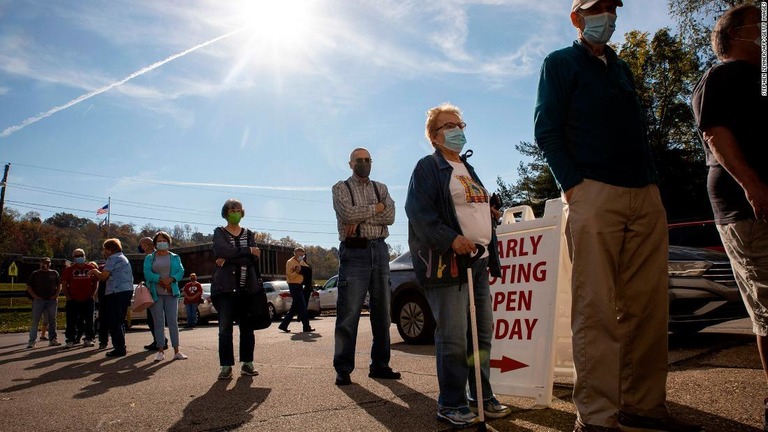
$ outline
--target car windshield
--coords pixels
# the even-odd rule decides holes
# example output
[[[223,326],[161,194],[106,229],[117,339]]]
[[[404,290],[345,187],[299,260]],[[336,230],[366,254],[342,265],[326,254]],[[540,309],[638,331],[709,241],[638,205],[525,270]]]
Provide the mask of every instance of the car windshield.
[[[278,291],[287,290],[289,289],[288,283],[285,281],[271,281],[269,282],[265,282],[264,285],[266,287],[270,287],[274,290]]]

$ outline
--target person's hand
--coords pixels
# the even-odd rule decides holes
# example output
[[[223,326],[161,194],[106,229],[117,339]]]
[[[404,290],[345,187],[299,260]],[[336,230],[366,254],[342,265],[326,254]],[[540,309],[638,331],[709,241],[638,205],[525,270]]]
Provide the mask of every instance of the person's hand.
[[[300,272],[301,268],[301,266],[299,265],[295,266],[294,267],[294,271],[296,272]]]
[[[754,187],[745,191],[746,197],[753,210],[756,220],[761,221],[768,221],[768,187],[764,184],[760,183],[757,187]]]
[[[498,221],[501,216],[501,212],[498,210],[492,207],[490,207],[490,210],[491,216],[494,221]]]
[[[357,224],[345,224],[344,228],[345,230],[345,237],[350,237],[354,235],[356,231],[357,227]]]
[[[463,255],[472,253],[476,251],[477,249],[474,243],[464,236],[459,234],[453,241],[451,246],[455,253],[459,255]]]
[[[380,203],[376,203],[375,210],[376,213],[379,213],[385,210],[386,208],[386,207],[383,203],[379,202]]]
[[[223,266],[224,262],[225,264],[225,259],[223,258],[217,258],[215,262],[216,266],[219,267]]]
[[[90,269],[87,274],[88,276],[93,278],[97,277],[98,270],[96,269]]]
[[[260,257],[260,253],[261,253],[260,249],[258,247],[254,246],[255,247],[250,247],[251,254],[257,257]]]

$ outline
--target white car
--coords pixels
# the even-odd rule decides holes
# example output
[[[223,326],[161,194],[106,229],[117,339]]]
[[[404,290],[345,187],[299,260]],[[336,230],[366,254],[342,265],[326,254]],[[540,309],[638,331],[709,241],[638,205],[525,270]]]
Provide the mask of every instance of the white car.
[[[319,306],[321,311],[334,310],[335,312],[338,299],[338,274],[328,279],[322,287],[318,288],[319,300]],[[370,294],[367,293],[363,305],[363,309],[368,309],[369,307]]]

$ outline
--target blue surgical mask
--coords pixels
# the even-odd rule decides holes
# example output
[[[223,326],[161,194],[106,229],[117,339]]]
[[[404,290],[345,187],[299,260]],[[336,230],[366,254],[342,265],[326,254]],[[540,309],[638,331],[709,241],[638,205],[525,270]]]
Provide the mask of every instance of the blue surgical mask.
[[[593,44],[602,45],[606,44],[610,39],[615,30],[617,16],[614,14],[606,12],[601,14],[589,16],[583,16],[584,20],[584,29],[582,32],[583,37],[589,42]]]
[[[459,127],[443,131],[445,140],[444,145],[449,150],[459,153],[463,150],[463,148],[466,143],[466,138],[463,131]]]
[[[75,263],[80,264],[86,263],[85,262],[85,258],[83,257],[75,257]]]
[[[159,250],[163,251],[168,249],[169,247],[169,243],[167,242],[157,242],[156,247]]]

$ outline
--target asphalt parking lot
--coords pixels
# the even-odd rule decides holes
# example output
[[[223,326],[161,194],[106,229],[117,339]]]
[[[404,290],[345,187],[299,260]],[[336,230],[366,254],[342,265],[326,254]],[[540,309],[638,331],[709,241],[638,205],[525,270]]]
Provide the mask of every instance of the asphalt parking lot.
[[[128,357],[107,360],[102,350],[78,347],[69,350],[39,344],[35,350],[26,350],[26,334],[0,334],[0,431],[216,431],[245,430],[368,431],[422,431],[449,430],[446,424],[434,420],[437,392],[433,347],[404,345],[393,325],[392,330],[392,367],[404,373],[400,381],[375,380],[367,378],[367,365],[370,352],[370,328],[367,314],[361,317],[356,370],[352,373],[353,386],[335,387],[332,364],[334,316],[323,316],[311,322],[318,332],[310,334],[280,333],[276,326],[257,332],[255,364],[260,376],[218,381],[217,323],[181,332],[182,349],[190,360],[153,362],[151,353],[141,350],[151,337],[142,325],[127,333]],[[707,431],[762,431],[761,405],[766,386],[749,323],[742,320],[709,329],[692,336],[670,338],[669,406],[675,414],[704,425]],[[555,400],[548,409],[534,409],[532,400],[501,395],[498,399],[514,407],[512,416],[488,423],[498,431],[572,431],[575,413],[570,397],[571,383],[563,379],[555,383]],[[290,329],[298,331],[301,324],[294,322]]]

